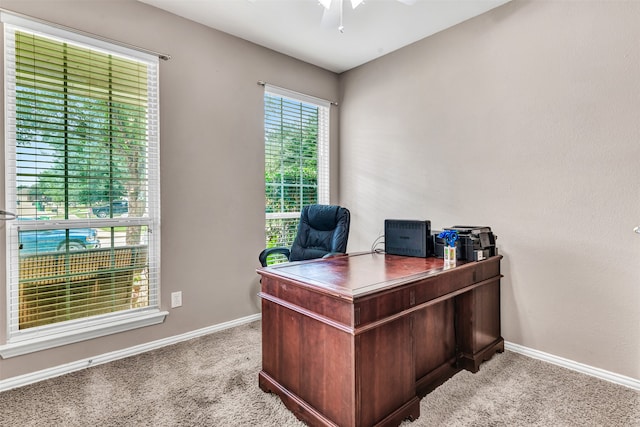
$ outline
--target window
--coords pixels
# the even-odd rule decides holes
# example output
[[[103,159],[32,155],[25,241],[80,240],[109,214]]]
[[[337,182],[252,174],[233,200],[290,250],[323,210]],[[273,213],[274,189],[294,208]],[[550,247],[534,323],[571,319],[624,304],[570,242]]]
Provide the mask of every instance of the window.
[[[291,246],[295,238],[300,215],[303,206],[309,204],[329,204],[329,103],[315,98],[267,85],[265,89],[264,101],[265,151],[266,247]]]
[[[157,58],[9,15],[2,15],[5,26],[5,56],[6,166],[5,175],[6,207],[18,213],[18,220],[7,222],[8,343],[0,348],[3,357],[24,353],[162,321],[166,313],[159,313],[159,215]]]

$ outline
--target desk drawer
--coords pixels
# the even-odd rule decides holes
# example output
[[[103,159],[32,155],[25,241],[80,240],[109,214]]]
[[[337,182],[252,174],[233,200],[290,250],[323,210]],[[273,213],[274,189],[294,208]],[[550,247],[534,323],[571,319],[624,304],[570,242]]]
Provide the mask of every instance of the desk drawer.
[[[500,273],[499,257],[495,257],[485,261],[469,263],[403,286],[373,295],[364,297],[355,301],[354,326],[361,326],[371,323],[381,321],[388,317],[398,314],[415,306],[428,302],[490,278],[499,277]]]
[[[474,278],[475,269],[471,268],[460,268],[462,269],[452,271],[447,274],[429,278],[419,282],[411,288],[415,294],[414,299],[414,305],[418,305],[446,295],[450,293],[471,285],[475,283]]]
[[[500,276],[500,262],[501,256],[496,256],[483,261],[477,262],[473,264],[475,273],[474,279],[474,283],[486,280],[495,277]]]
[[[374,322],[381,321],[391,316],[398,314],[415,306],[443,296],[472,284],[473,269],[466,268],[458,270],[449,271],[445,274],[441,274],[410,284],[378,294],[357,300],[355,304],[355,326],[362,326]]]
[[[271,296],[307,311],[318,314],[338,322],[348,327],[352,326],[353,319],[352,306],[351,301],[346,300],[320,292],[283,280],[278,280],[268,277],[262,277],[262,292],[268,296]]]
[[[421,304],[479,282],[492,278],[500,276],[500,257],[494,257],[488,260],[466,264],[445,274],[435,277],[431,277],[420,282],[414,286],[415,292],[415,304]]]

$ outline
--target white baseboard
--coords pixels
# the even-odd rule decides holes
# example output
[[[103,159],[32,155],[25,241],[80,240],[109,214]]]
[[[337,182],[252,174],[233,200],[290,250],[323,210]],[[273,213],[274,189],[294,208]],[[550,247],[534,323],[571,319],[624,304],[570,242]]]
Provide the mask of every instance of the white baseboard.
[[[178,335],[135,346],[89,358],[69,363],[0,381],[0,392],[34,383],[90,367],[106,363],[145,352],[216,332],[245,324],[261,319],[261,314],[259,313],[241,318]]]
[[[50,368],[0,381],[0,392],[20,387],[83,369],[117,360],[188,340],[252,322],[261,319],[261,313],[252,315],[178,335],[124,349]],[[560,366],[585,374],[640,391],[640,380],[596,368],[567,359],[536,350],[513,343],[505,341],[505,349],[520,354]]]
[[[640,380],[625,376],[570,360],[533,349],[517,344],[505,341],[505,349],[517,353],[536,359],[556,365],[604,380],[640,391]]]

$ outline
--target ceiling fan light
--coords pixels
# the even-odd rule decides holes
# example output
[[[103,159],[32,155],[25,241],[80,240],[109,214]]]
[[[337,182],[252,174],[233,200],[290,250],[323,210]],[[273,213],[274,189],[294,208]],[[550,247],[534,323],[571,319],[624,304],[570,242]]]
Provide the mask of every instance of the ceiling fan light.
[[[354,9],[360,5],[365,0],[351,0],[351,4],[353,9]]]
[[[326,9],[330,9],[331,1],[333,0],[318,0],[321,5]]]

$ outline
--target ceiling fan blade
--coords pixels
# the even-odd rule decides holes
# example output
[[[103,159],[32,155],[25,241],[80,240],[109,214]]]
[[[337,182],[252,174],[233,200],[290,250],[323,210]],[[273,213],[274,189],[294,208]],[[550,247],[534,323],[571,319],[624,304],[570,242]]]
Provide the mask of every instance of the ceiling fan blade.
[[[321,22],[321,26],[329,28],[338,28],[340,24],[340,4],[339,0],[334,2],[330,2],[332,3],[330,8],[324,10]]]

